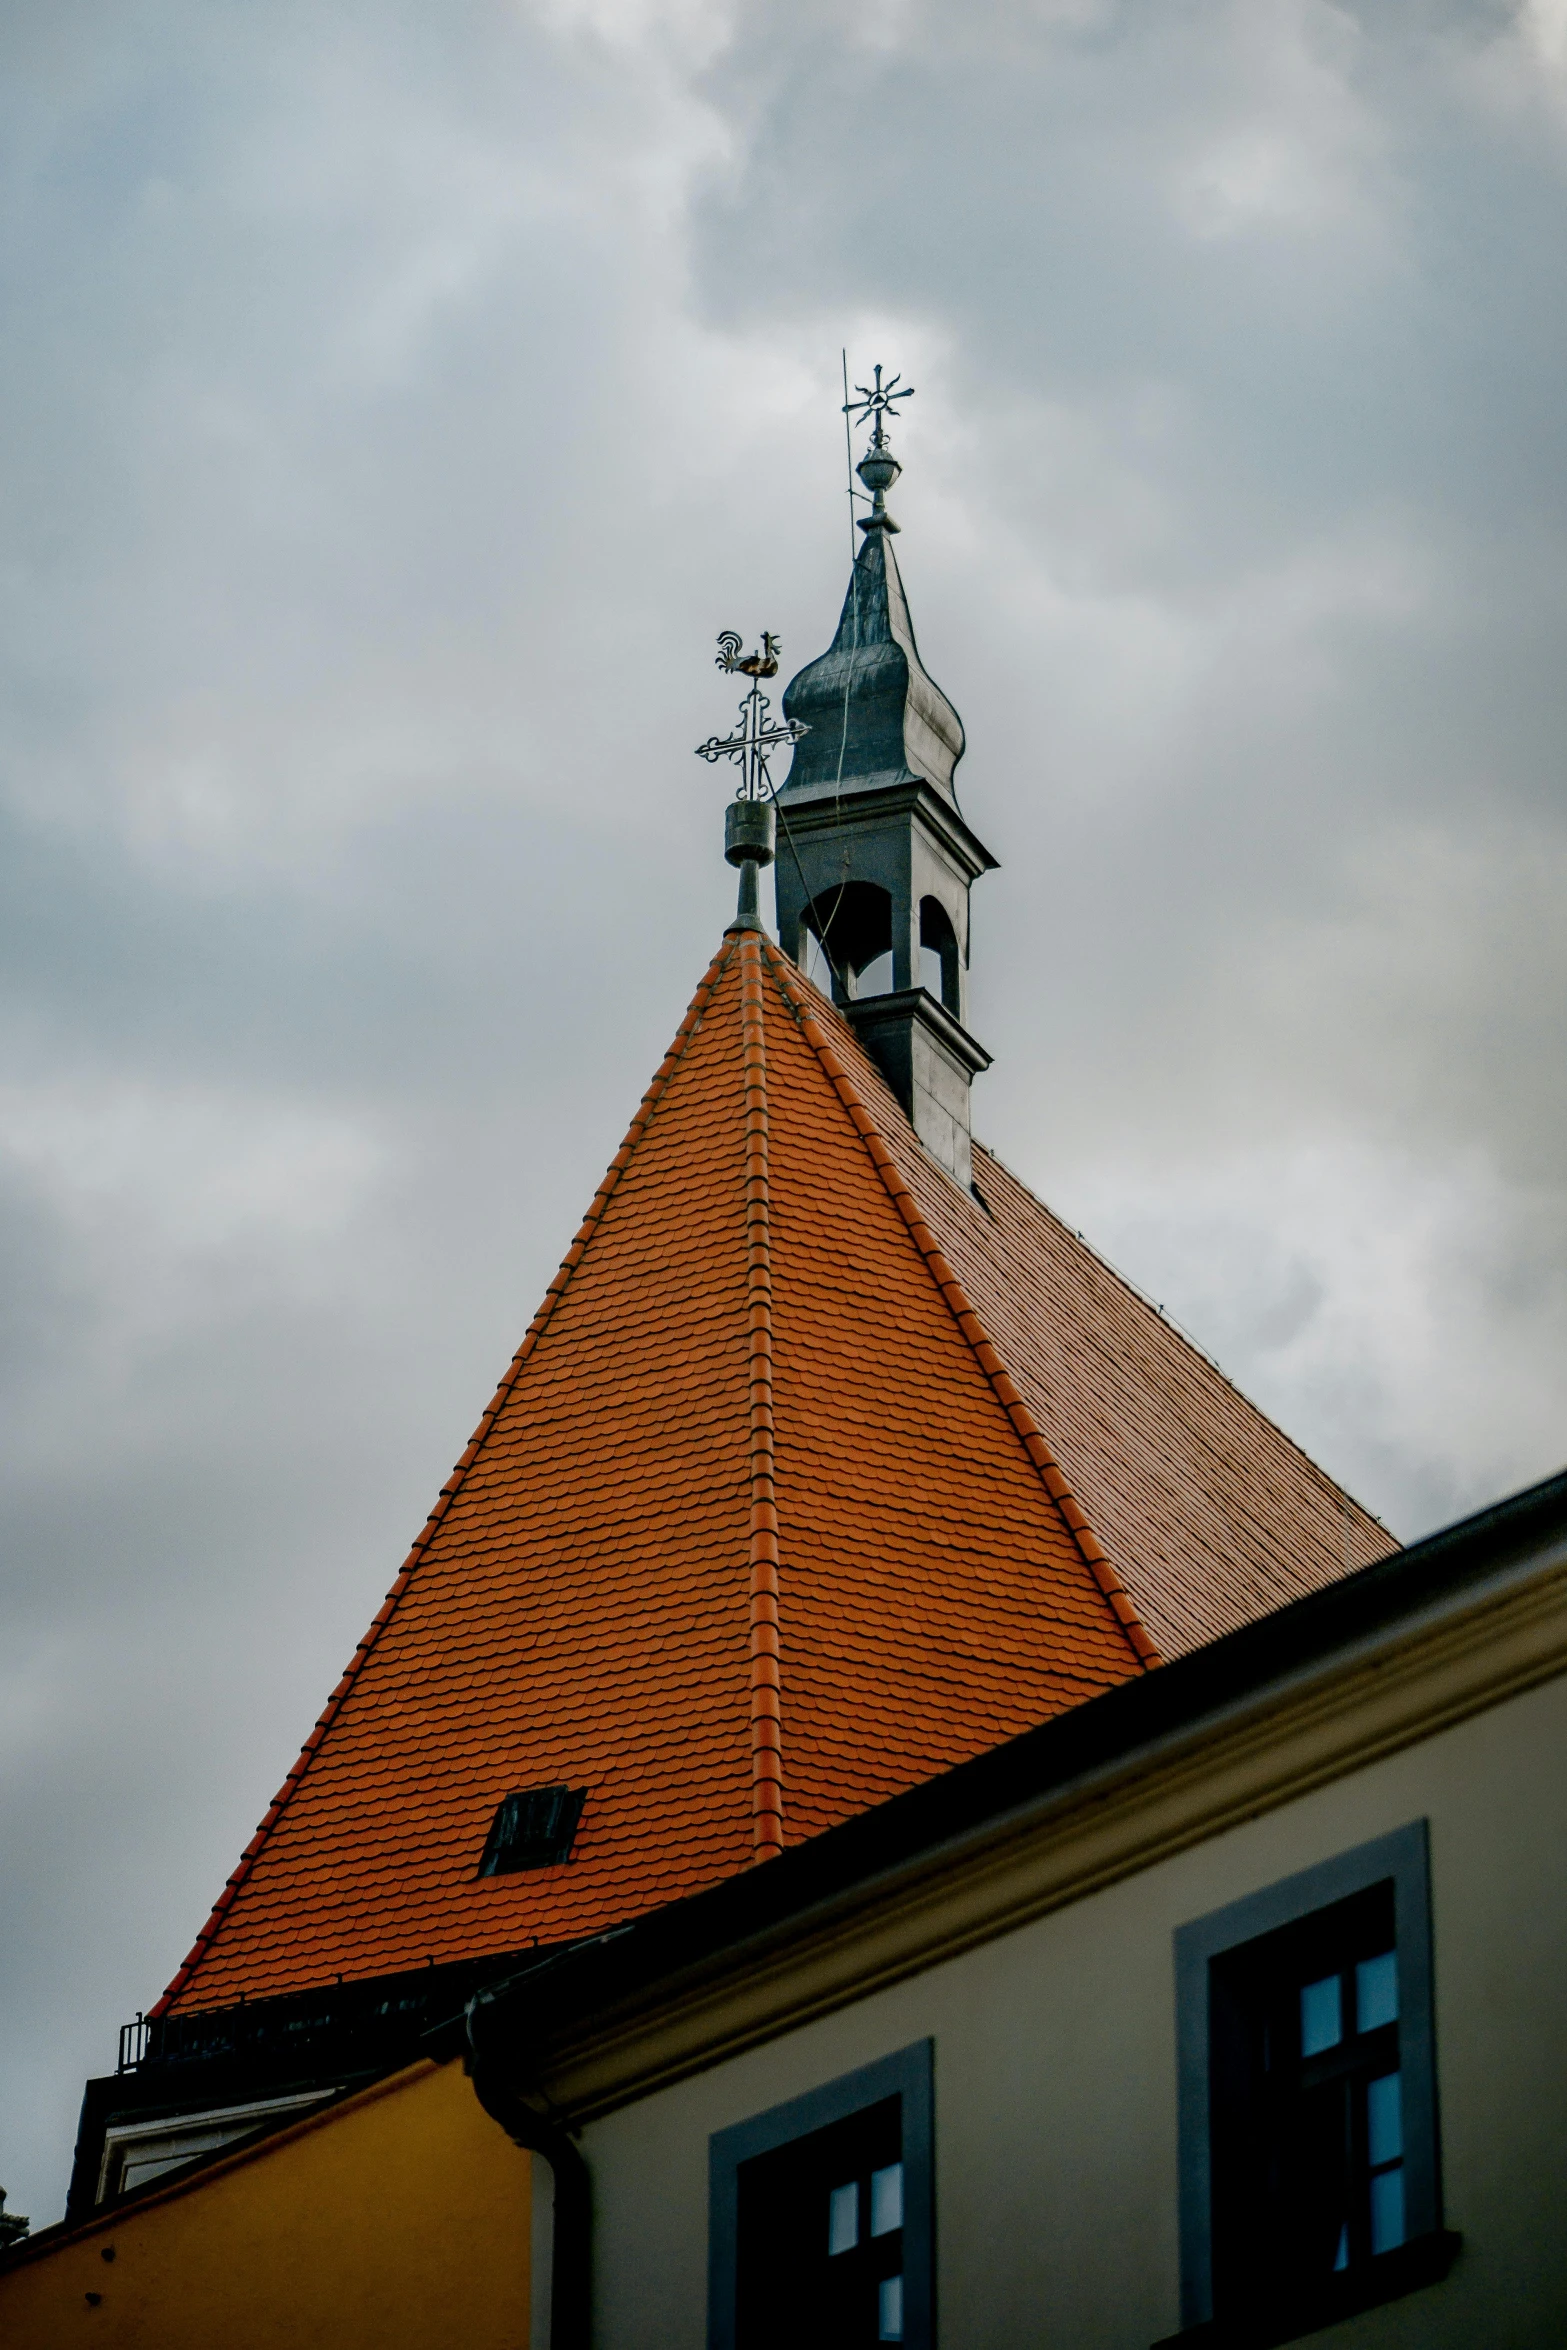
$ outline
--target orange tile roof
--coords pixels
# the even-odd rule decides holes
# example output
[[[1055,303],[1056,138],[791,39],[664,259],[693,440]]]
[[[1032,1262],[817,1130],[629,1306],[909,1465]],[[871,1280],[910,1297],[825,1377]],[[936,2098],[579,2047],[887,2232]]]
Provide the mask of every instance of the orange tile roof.
[[[726,937],[491,1407],[161,2007],[195,2009],[585,1935],[713,1882],[1127,1678],[1156,1655],[1134,1606],[973,1304],[942,1186],[850,1032],[769,942],[752,933]],[[496,1804],[512,1789],[561,1781],[589,1789],[573,1860],[561,1866],[479,1879],[475,1871]]]

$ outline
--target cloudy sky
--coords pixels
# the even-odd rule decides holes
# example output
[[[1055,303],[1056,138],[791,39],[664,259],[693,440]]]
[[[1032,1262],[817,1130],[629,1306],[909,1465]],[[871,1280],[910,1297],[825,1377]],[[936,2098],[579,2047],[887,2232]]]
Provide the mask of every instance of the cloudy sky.
[[[489,1395],[731,910],[716,775],[689,754],[734,704],[710,657],[718,628],[776,629],[790,667],[827,643],[848,562],[838,352],[913,381],[895,509],[922,652],[968,724],[963,803],[1004,866],[976,892],[973,1024],[997,1058],[976,1099],[978,1129],[1403,1536],[1414,1535],[1557,1467],[1567,1451],[1563,902],[1567,889],[1567,0],[501,0],[88,0],[18,5],[0,32],[0,666],[0,1253],[4,1611],[0,1626],[0,2181],[37,2223],[58,2215],[81,2084],[181,1957]]]

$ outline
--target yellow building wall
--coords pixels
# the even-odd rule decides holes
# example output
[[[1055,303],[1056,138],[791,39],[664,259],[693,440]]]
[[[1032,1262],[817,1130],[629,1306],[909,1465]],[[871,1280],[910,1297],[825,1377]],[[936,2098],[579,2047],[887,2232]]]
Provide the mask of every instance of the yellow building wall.
[[[0,2341],[7,2350],[75,2350],[284,2350],[526,2350],[529,2334],[531,2161],[481,2109],[459,2061],[419,2064],[202,2171],[75,2230],[0,2276]]]

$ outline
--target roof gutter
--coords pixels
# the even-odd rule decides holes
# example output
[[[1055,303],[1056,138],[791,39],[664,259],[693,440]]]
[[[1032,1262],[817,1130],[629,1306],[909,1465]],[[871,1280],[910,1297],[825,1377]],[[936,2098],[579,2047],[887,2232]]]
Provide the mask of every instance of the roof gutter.
[[[1244,1701],[1375,1645],[1386,1632],[1476,1598],[1520,1571],[1561,1573],[1567,1562],[1567,1471],[1158,1670],[1123,1684],[755,1868],[619,1927],[554,1950],[512,1976],[480,1990],[467,2006],[469,2068],[480,2103],[516,2142],[550,2162],[556,2180],[550,2350],[590,2350],[590,2180],[583,2156],[548,2099],[542,2085],[562,2031],[579,2040],[682,1980],[756,1962],[811,1919],[929,1865],[943,1852],[1039,1804],[1057,1800],[1225,1715]]]
[[[616,1929],[563,1947],[492,1990],[509,2046],[526,2051],[526,2078],[536,2081],[546,2068],[548,2042],[563,2029],[578,2034],[692,1969],[744,1963],[818,1914],[930,1865],[936,1855],[1042,1803],[1057,1801],[1209,1724],[1268,1690],[1298,1681],[1428,1614],[1478,1595],[1493,1579],[1567,1553],[1567,1472],[1562,1472],[1147,1675],[1142,1674],[783,1853],[765,1869],[749,1869]]]
[[[517,2085],[516,2007],[506,2013],[504,2035],[497,2029],[497,1992],[485,1989],[471,1999],[466,2010],[467,2068],[481,2106],[519,2146],[549,2163],[554,2179],[549,2350],[591,2350],[591,2180],[584,2157],[563,2124],[531,2104]]]

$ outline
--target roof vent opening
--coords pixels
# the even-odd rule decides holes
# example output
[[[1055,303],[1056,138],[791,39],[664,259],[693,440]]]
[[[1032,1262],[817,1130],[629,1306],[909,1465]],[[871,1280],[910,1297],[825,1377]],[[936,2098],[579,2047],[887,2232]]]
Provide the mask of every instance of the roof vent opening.
[[[477,1873],[481,1877],[564,1863],[569,1860],[588,1791],[553,1785],[511,1793],[503,1798],[494,1816]]]

